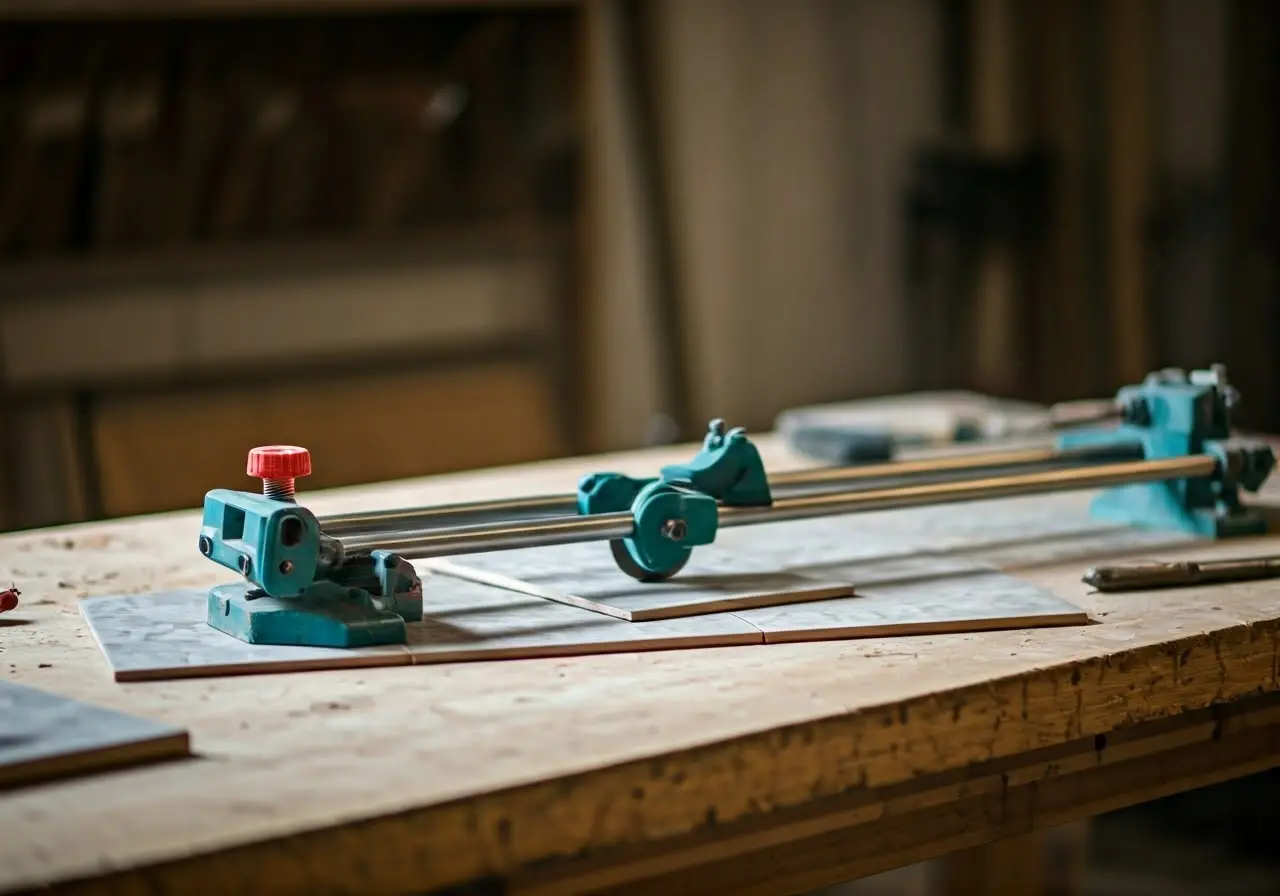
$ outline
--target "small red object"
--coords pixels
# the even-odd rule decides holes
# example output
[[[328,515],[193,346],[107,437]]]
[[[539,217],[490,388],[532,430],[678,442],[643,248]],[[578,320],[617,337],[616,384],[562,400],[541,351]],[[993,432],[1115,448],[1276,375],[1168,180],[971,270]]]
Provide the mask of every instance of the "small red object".
[[[6,612],[15,609],[19,603],[18,599],[21,593],[14,585],[13,587],[0,593],[0,613]]]
[[[247,472],[249,476],[264,479],[293,479],[311,475],[311,461],[309,451],[304,448],[293,446],[261,446],[253,449],[248,453]]]

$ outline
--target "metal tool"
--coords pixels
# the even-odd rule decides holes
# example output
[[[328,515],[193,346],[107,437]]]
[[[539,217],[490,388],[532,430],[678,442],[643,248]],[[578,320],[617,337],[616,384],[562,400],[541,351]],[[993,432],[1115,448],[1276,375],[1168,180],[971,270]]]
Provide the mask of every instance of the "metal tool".
[[[1280,577],[1280,555],[1262,557],[1193,562],[1147,563],[1125,565],[1091,567],[1082,578],[1084,582],[1102,592],[1116,592],[1181,587],[1200,584],[1213,584],[1257,580]]]
[[[406,623],[422,618],[422,585],[408,560],[580,542],[607,542],[618,567],[640,582],[661,581],[679,573],[697,546],[713,543],[719,528],[843,514],[1059,491],[1107,488],[1092,505],[1100,515],[1142,525],[1223,536],[1264,531],[1263,519],[1240,502],[1239,490],[1257,490],[1275,465],[1271,448],[1229,440],[1229,410],[1237,399],[1221,368],[1189,375],[1164,372],[1117,394],[1124,424],[1110,429],[1073,433],[1057,447],[855,467],[834,467],[767,476],[757,448],[743,431],[713,420],[701,449],[689,463],[664,467],[656,477],[636,478],[607,471],[582,478],[576,493],[318,518],[296,502],[294,479],[310,473],[310,455],[300,447],[259,448],[250,453],[248,472],[264,480],[264,495],[219,489],[207,493],[199,544],[203,555],[242,574],[246,581],[210,591],[209,624],[252,643],[340,645],[403,642]]]

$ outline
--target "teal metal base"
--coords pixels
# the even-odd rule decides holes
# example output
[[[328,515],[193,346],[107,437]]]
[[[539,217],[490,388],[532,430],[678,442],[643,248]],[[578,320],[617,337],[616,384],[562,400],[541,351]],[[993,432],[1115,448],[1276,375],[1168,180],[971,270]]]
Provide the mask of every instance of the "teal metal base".
[[[1268,534],[1268,521],[1264,515],[1251,508],[1239,506],[1229,510],[1201,509],[1189,510],[1184,507],[1170,486],[1163,483],[1149,483],[1110,488],[1097,496],[1090,505],[1090,512],[1095,518],[1141,528],[1180,531],[1191,535],[1217,539]]]
[[[210,626],[248,643],[259,644],[347,648],[406,643],[406,617],[411,621],[421,620],[421,593],[414,595],[399,594],[394,600],[395,610],[380,608],[366,591],[355,588],[343,588],[322,583],[303,597],[283,598],[249,595],[257,592],[246,583],[219,585],[209,591],[207,621]]]

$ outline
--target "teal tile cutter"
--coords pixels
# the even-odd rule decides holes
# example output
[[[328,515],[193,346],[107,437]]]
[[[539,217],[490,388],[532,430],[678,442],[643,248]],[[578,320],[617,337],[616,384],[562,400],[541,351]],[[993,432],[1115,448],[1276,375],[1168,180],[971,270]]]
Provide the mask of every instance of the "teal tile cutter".
[[[880,464],[822,468],[767,475],[758,450],[744,431],[713,421],[700,450],[688,463],[668,466],[646,479],[606,471],[584,477],[572,494],[318,517],[296,501],[295,480],[310,473],[310,454],[302,447],[276,446],[250,451],[248,472],[264,481],[263,495],[217,488],[206,495],[198,545],[202,555],[242,575],[243,581],[217,586],[209,592],[208,624],[247,642],[344,647],[405,642],[407,624],[422,619],[423,589],[410,560],[570,543],[605,542],[620,569],[641,582],[663,581],[679,573],[696,547],[712,543],[721,528],[852,513],[1062,491],[1103,489],[1091,505],[1094,515],[1126,524],[1219,537],[1265,532],[1265,517],[1241,501],[1241,493],[1258,491],[1276,462],[1270,446],[1233,437],[1230,416],[1238,397],[1220,365],[1207,371],[1160,370],[1114,396],[1119,425],[1063,432],[1053,446]]]

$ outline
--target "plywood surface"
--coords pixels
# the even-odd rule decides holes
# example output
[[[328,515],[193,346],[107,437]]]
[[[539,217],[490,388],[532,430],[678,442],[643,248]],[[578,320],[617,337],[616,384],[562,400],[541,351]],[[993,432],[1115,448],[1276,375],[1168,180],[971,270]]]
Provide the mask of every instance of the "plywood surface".
[[[956,551],[988,563],[974,542],[1003,537],[1004,568],[1088,613],[1098,624],[1026,630],[776,644],[763,649],[716,648],[123,684],[113,682],[77,604],[86,596],[206,587],[235,578],[214,568],[192,549],[194,514],[7,536],[0,540],[0,579],[14,580],[25,602],[0,629],[0,669],[9,678],[187,729],[203,762],[167,764],[0,796],[0,891],[146,868],[135,884],[173,892],[422,890],[582,851],[649,842],[811,803],[865,787],[904,786],[933,775],[1280,688],[1280,582],[1116,595],[1093,594],[1079,581],[1096,535],[1111,556],[1206,558],[1280,550],[1276,537],[1217,544],[1133,544],[1100,532],[1075,537],[1084,551],[1036,553],[1031,508],[1020,502],[990,502],[930,524]],[[307,501],[319,513],[563,490],[585,473],[608,468],[640,476],[691,453],[684,447],[661,452],[587,459],[322,494]],[[1088,495],[1041,498],[1040,518],[1080,519]],[[864,531],[915,527],[901,516],[868,514]],[[799,463],[766,438],[761,447],[772,470]]]
[[[186,732],[172,726],[138,718],[9,681],[0,681],[0,790],[151,761],[188,756],[189,744]]]

